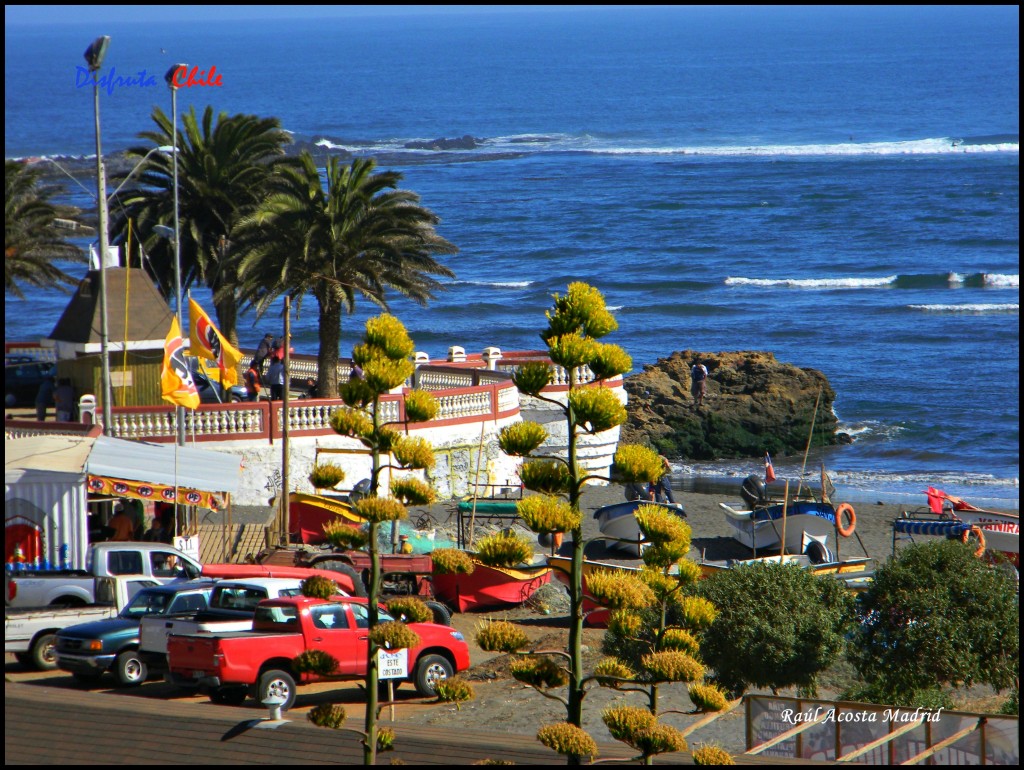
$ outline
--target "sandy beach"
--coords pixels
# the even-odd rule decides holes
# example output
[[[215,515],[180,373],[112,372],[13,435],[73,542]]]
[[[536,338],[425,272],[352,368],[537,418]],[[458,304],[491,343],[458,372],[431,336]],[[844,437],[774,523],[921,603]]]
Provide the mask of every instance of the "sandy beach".
[[[551,586],[538,593],[544,599],[521,607],[482,613],[453,614],[453,624],[465,634],[470,645],[473,668],[466,674],[475,688],[477,699],[458,708],[446,706],[418,707],[411,704],[398,707],[397,722],[471,729],[486,729],[518,734],[533,734],[541,724],[564,719],[564,707],[510,678],[507,671],[507,658],[480,651],[473,640],[474,629],[486,618],[510,619],[521,625],[539,649],[563,646],[568,621],[564,602],[559,602],[560,587]],[[675,499],[683,504],[693,531],[691,558],[724,559],[750,557],[750,551],[733,539],[719,504],[725,499],[719,496],[676,492]],[[857,532],[869,555],[882,562],[893,552],[891,522],[903,509],[892,504],[857,507]],[[702,743],[715,743],[736,754],[745,750],[742,710],[736,710],[694,733],[690,739],[691,749]],[[599,740],[612,740],[600,718],[601,711],[610,704],[645,705],[639,696],[596,687],[589,691],[584,702],[585,728]],[[699,718],[687,713],[693,709],[683,684],[660,688],[660,708],[673,712],[662,717],[665,722],[683,729]],[[618,485],[590,488],[583,497],[584,531],[588,538],[599,534],[591,512],[600,506],[624,500],[623,488]],[[585,550],[589,558],[635,565],[640,561],[621,552],[609,551],[599,542],[590,542]],[[585,629],[586,662],[590,666],[599,659],[603,629]],[[451,503],[440,503],[426,510],[436,522],[453,521]],[[841,541],[841,554],[849,557],[865,555],[856,536]],[[485,519],[477,526],[489,527]]]

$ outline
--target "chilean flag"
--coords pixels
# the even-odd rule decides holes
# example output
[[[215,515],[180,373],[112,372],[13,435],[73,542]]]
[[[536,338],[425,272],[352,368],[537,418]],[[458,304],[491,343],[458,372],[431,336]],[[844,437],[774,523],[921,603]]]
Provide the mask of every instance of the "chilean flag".
[[[776,476],[769,453],[766,452],[764,460],[765,462],[765,477],[766,483],[772,483],[776,478]]]

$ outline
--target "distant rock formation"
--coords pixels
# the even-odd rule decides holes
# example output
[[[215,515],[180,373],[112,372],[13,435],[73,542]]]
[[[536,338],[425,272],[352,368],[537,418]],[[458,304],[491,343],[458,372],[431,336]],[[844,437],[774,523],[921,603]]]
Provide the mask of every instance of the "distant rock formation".
[[[439,151],[444,150],[474,149],[479,146],[482,141],[470,135],[466,135],[460,138],[441,138],[425,141],[412,141],[404,143],[404,147],[408,149],[422,149]]]
[[[814,424],[813,446],[845,443],[850,437],[836,433],[837,421],[833,411],[835,393],[823,373],[779,362],[772,353],[751,351],[708,353],[685,350],[646,366],[643,372],[627,377],[623,386],[629,395],[627,423],[622,426],[620,442],[649,444],[671,459],[702,460],[763,456],[766,451],[777,457],[805,451],[819,392],[820,400]],[[709,371],[704,404],[698,410],[690,393],[690,367],[699,360]]]

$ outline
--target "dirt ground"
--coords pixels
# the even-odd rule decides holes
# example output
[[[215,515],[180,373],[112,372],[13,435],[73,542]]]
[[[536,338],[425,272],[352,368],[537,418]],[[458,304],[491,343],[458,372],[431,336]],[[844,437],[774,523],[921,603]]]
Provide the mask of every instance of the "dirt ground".
[[[512,679],[508,673],[508,656],[490,654],[479,649],[474,640],[475,630],[487,618],[511,620],[521,626],[537,649],[564,649],[567,642],[568,602],[564,589],[556,581],[540,590],[527,605],[481,613],[454,613],[452,624],[464,634],[470,646],[472,668],[464,674],[475,689],[476,699],[459,707],[400,705],[395,714],[399,722],[469,729],[484,729],[531,735],[544,723],[565,720],[565,706]],[[690,559],[750,559],[751,551],[734,540],[719,504],[722,497],[676,492],[676,501],[682,503],[693,531]],[[840,542],[840,554],[849,557],[868,555],[882,562],[893,553],[891,522],[902,510],[896,506],[882,504],[857,507],[857,535]],[[611,704],[646,706],[646,697],[595,686],[587,692],[584,702],[584,727],[599,741],[613,741],[601,719],[601,711]],[[691,749],[703,743],[717,744],[735,754],[744,752],[744,716],[741,708],[695,731],[689,739]],[[664,722],[683,729],[697,721],[684,684],[660,687],[659,710],[665,711]],[[588,489],[583,502],[585,537],[592,538],[599,534],[591,513],[600,506],[624,500],[621,485]],[[585,552],[590,558],[636,566],[640,560],[606,548],[602,542],[589,542]],[[604,629],[584,629],[585,659],[588,669],[601,658],[600,647]],[[440,503],[426,511],[435,522],[445,522],[442,530],[451,526],[450,508]],[[501,527],[502,522],[477,521],[477,532]],[[823,690],[824,698],[836,693]]]

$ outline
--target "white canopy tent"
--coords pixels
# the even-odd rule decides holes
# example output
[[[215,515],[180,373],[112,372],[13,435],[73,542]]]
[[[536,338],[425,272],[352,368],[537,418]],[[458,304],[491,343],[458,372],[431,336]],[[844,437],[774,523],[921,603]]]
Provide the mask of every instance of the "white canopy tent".
[[[88,545],[87,490],[128,497],[173,500],[179,492],[187,496],[186,503],[210,507],[224,505],[224,499],[239,490],[242,461],[235,455],[196,448],[128,441],[114,438],[47,435],[5,440],[5,561],[11,562],[18,548],[25,561],[83,568]]]

